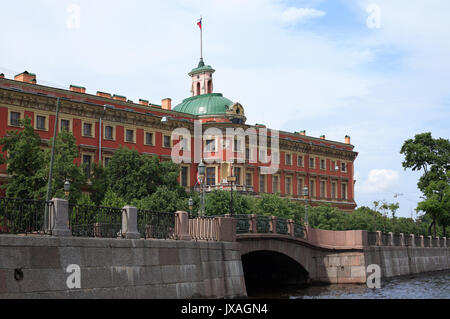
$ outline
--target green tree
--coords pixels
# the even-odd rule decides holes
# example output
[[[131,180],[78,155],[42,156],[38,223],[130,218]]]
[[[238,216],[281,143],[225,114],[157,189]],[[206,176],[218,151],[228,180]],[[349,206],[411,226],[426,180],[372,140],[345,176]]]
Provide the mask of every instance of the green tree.
[[[108,187],[108,182],[107,178],[106,171],[103,166],[97,163],[92,164],[91,183],[91,199],[96,205],[100,205],[104,198]]]
[[[52,179],[52,188],[51,197],[55,197],[64,198],[64,184],[66,180],[70,182],[70,189],[69,202],[77,202],[82,193],[82,187],[86,185],[87,179],[84,173],[83,166],[79,166],[73,161],[80,156],[79,155],[78,148],[76,144],[76,140],[72,133],[66,130],[62,130],[56,137],[55,144],[55,150]],[[36,174],[38,178],[45,180],[46,184],[39,191],[42,198],[45,197],[47,190],[47,185],[50,167],[51,153],[51,148],[53,141],[53,137],[49,142],[50,147],[44,151],[44,165]]]
[[[186,194],[180,194],[180,191],[177,189],[173,190],[168,187],[163,185],[164,186],[159,186],[153,194],[143,198],[139,200],[137,199],[133,200],[131,204],[139,209],[143,209],[148,210],[154,212],[169,212],[184,211],[188,211],[188,200]]]
[[[107,207],[122,208],[127,205],[127,202],[121,197],[115,193],[112,189],[108,189],[106,193],[105,194],[104,198],[100,205],[101,206]]]
[[[134,199],[140,199],[149,196],[155,192],[159,186],[166,186],[170,189],[177,189],[181,188],[177,180],[179,173],[179,166],[170,161],[164,162],[160,162],[156,156],[150,157],[144,155],[140,155],[136,150],[132,150],[122,147],[116,151],[110,160],[106,169],[107,183],[108,187],[118,195],[128,202],[130,202]]]
[[[46,181],[36,174],[42,168],[44,159],[42,149],[40,148],[41,140],[39,136],[32,127],[30,118],[27,117],[19,122],[23,129],[19,131],[8,131],[6,135],[0,139],[0,145],[3,145],[2,151],[8,154],[7,158],[2,157],[1,161],[8,164],[7,171],[11,178],[5,186],[7,197],[35,199],[40,198],[37,190],[46,185]]]

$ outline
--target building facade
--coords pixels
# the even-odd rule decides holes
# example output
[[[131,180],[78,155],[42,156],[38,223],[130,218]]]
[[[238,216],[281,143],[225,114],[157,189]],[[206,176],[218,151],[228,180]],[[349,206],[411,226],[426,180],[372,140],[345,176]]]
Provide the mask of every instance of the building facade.
[[[120,95],[97,91],[95,95],[87,93],[84,87],[71,85],[68,90],[39,85],[35,74],[26,71],[9,80],[0,74],[0,136],[4,136],[8,130],[20,130],[19,119],[28,116],[41,139],[43,147],[47,147],[57,124],[57,132],[63,129],[71,131],[76,139],[80,155],[76,160],[78,164],[100,162],[105,166],[119,147],[135,149],[143,155],[156,156],[161,160],[172,160],[172,149],[184,148],[177,153],[181,157],[179,183],[189,189],[198,188],[197,175],[198,163],[195,159],[194,150],[198,149],[195,138],[195,125],[201,122],[202,138],[200,145],[201,154],[206,164],[206,191],[217,189],[231,190],[231,186],[226,179],[230,176],[237,176],[232,189],[257,196],[264,193],[276,193],[294,200],[307,201],[312,205],[329,204],[344,210],[351,211],[357,206],[354,200],[354,164],[357,154],[350,142],[350,137],[346,136],[344,142],[326,140],[324,135],[318,138],[307,136],[305,132],[278,132],[278,148],[273,148],[273,132],[264,125],[248,125],[243,106],[213,91],[213,74],[215,70],[201,59],[198,66],[188,73],[192,79],[191,96],[172,108],[171,98],[162,99],[160,106],[142,98],[136,103]],[[242,138],[227,138],[226,129],[254,131],[260,136],[267,136],[269,143],[265,149],[254,148],[249,136]],[[0,165],[0,184],[7,183],[9,178],[6,165]],[[280,168],[274,173],[268,174],[264,171],[268,158]],[[190,133],[189,139],[172,135],[176,128]],[[56,99],[60,98],[59,123],[55,123]],[[307,185],[309,189],[308,197],[303,196],[303,189]],[[223,134],[210,134],[212,128]],[[223,160],[225,152],[232,157]]]

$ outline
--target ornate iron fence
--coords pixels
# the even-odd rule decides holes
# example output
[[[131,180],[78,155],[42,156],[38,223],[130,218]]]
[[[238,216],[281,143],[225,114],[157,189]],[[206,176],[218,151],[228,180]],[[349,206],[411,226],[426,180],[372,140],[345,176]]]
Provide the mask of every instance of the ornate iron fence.
[[[440,247],[444,247],[445,245],[445,238],[441,237],[439,242],[440,246]]]
[[[404,238],[404,242],[405,246],[412,246],[412,239],[411,235],[407,234],[409,235],[405,235]]]
[[[422,243],[421,242],[421,237],[417,236],[415,238],[415,246],[417,247],[421,247]]]
[[[438,247],[438,238],[434,237],[432,239],[432,247]]]
[[[288,234],[288,221],[284,219],[277,219],[276,222],[276,232],[279,234]]]
[[[391,244],[390,241],[390,235],[387,233],[382,233],[382,242],[383,246],[389,246]]]
[[[430,247],[430,241],[429,237],[424,237],[424,247]]]
[[[399,234],[394,234],[394,246],[401,246],[401,235]]]
[[[9,198],[2,197],[0,200],[0,233],[19,234],[43,234],[51,232],[50,227],[45,227],[44,222],[44,216],[47,208],[50,216],[50,210],[53,209],[53,202],[50,201],[40,200]]]
[[[175,239],[175,213],[167,212],[156,212],[145,210],[139,209],[137,216],[137,224],[138,230],[142,237],[146,238],[167,239]]]
[[[303,225],[301,224],[294,223],[294,237],[301,238],[305,238],[305,229]]]
[[[368,242],[369,246],[375,246],[377,243],[377,233],[375,232],[368,232]]]
[[[250,233],[250,225],[249,216],[251,215],[239,214],[238,215],[234,215],[234,216],[236,219],[236,232],[239,233]]]
[[[257,215],[256,218],[256,227],[257,233],[269,233],[270,231],[270,218],[269,216]]]
[[[111,238],[122,237],[122,217],[124,210],[121,208],[106,207],[100,206],[78,205],[69,204],[69,227],[71,230],[73,236],[82,237],[100,237]]]

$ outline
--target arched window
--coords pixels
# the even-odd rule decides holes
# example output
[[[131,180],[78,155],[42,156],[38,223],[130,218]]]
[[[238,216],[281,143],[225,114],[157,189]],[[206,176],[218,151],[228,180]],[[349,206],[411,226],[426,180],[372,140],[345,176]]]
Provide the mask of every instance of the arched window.
[[[196,89],[197,94],[195,95],[200,95],[200,84],[201,83],[197,82],[197,91]]]
[[[207,94],[212,93],[212,80],[209,80],[208,82],[207,89],[208,87],[207,93],[209,93]]]

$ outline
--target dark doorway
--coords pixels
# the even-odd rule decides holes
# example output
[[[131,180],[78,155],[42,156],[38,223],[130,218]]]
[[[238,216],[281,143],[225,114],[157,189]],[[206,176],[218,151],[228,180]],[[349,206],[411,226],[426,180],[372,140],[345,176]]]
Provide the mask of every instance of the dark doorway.
[[[268,296],[272,293],[278,290],[283,290],[290,286],[297,287],[307,286],[308,282],[308,273],[301,265],[291,258],[283,254],[269,251],[258,251],[242,255],[242,262],[248,297],[261,297]]]

